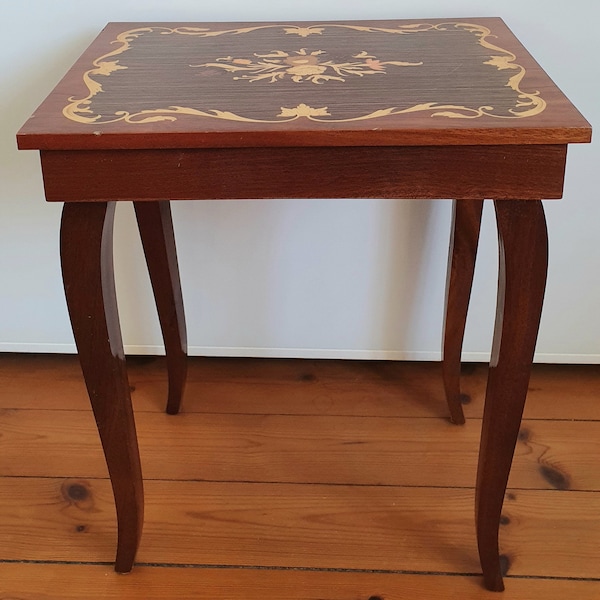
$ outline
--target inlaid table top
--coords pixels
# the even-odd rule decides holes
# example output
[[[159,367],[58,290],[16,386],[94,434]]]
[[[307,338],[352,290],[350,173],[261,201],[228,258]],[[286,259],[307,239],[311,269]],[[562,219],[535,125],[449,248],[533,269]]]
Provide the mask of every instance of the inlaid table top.
[[[17,135],[22,149],[56,149],[183,148],[264,146],[339,146],[553,144],[590,141],[590,126],[499,18],[457,20],[243,23],[109,23]]]

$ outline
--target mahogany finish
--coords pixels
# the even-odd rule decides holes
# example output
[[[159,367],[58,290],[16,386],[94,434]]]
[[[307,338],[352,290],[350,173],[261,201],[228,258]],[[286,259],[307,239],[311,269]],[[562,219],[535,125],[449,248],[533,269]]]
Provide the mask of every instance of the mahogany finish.
[[[568,143],[590,142],[591,127],[499,19],[306,23],[109,23],[18,134],[19,148],[40,150],[47,200],[65,202],[61,232],[61,252],[67,301],[81,362],[113,484],[119,529],[116,571],[131,570],[141,534],[143,507],[142,478],[116,305],[112,267],[112,223],[115,201],[133,200],[165,341],[169,378],[168,413],[178,412],[185,382],[185,326],[169,200],[249,198],[456,198],[448,273],[443,363],[444,385],[453,422],[464,423],[460,398],[460,359],[484,198],[495,201],[500,243],[500,279],[494,349],[487,391],[477,482],[477,536],[485,584],[491,591],[504,589],[497,541],[501,509],[525,399],[544,293],[547,264],[547,239],[541,198],[561,198]]]
[[[179,412],[184,390],[187,371],[187,338],[183,302],[170,206],[168,201],[146,203],[134,202],[134,206],[139,230],[149,272],[165,346],[169,383],[166,413],[175,414]]]
[[[445,390],[452,421],[457,424],[464,424],[465,420],[462,408],[460,389],[460,371],[461,355],[468,309],[474,273],[484,200],[463,200],[453,202],[453,211],[448,270],[447,277],[442,367]]]
[[[193,148],[206,147],[473,145],[492,144],[559,144],[590,141],[589,125],[499,18],[455,20],[268,23],[109,23],[19,133],[19,147],[33,149]],[[277,81],[242,79],[272,73]],[[316,79],[320,76],[339,77],[345,81]],[[383,110],[376,119],[369,116]]]
[[[456,198],[550,199],[562,197],[567,145],[530,145],[526,146],[458,146],[302,148],[247,148],[163,150],[130,150],[121,152],[118,161],[112,159],[112,151],[42,151],[42,160],[47,200],[52,201],[150,200],[161,198],[179,199],[316,198],[409,198],[419,199]]]
[[[503,590],[501,566],[498,550],[498,528],[493,524],[499,522],[513,454],[506,449],[515,447],[526,397],[542,309],[548,262],[548,241],[544,212],[541,202],[495,201],[499,238],[499,285],[496,321],[484,411],[476,491],[476,519],[479,550],[486,586],[492,590]]]
[[[118,315],[113,268],[112,246],[115,203],[98,203],[87,205],[74,203],[64,205],[61,227],[61,241],[60,248],[63,278],[67,304],[79,357],[105,456],[114,492],[118,524],[118,539],[115,569],[120,572],[131,571],[142,532],[144,507],[143,498],[143,484],[135,426]]]

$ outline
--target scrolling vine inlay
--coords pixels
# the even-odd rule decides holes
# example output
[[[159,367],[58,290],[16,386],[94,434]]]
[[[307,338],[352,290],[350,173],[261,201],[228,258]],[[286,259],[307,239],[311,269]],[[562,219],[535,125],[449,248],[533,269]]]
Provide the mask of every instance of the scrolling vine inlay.
[[[324,24],[316,26],[268,25],[219,30],[196,27],[143,27],[122,32],[114,41],[116,49],[95,59],[83,78],[89,92],[85,98],[70,98],[62,113],[68,118],[85,125],[117,122],[142,123],[177,120],[181,115],[255,123],[284,123],[302,118],[318,122],[349,122],[419,112],[442,118],[471,119],[485,116],[504,119],[524,118],[540,114],[547,105],[538,92],[520,89],[526,70],[517,63],[515,54],[492,43],[493,33],[486,26],[459,22],[439,24],[417,23],[393,28],[345,24]],[[157,74],[177,72],[178,88],[156,84],[170,79]],[[464,83],[475,76],[483,84],[476,91]],[[148,92],[127,98],[127,87]],[[394,78],[396,85],[386,84],[387,78]]]

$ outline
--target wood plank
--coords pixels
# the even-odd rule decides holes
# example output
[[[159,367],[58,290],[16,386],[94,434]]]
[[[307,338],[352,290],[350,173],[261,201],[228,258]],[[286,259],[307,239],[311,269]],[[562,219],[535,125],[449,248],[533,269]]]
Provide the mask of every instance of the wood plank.
[[[163,600],[173,598],[180,600],[196,600],[201,597],[216,600],[263,600],[267,598],[282,598],[286,600],[427,600],[493,600],[500,596],[482,588],[479,577],[374,573],[236,569],[138,567],[130,577],[117,575],[105,566],[41,564],[0,564],[0,597],[24,600],[80,600],[83,596],[90,600]],[[600,581],[553,580],[508,578],[502,600],[564,600],[571,597],[580,600],[596,600],[600,595]]]
[[[326,414],[449,418],[443,390],[440,365],[436,363],[389,363],[386,369],[379,363],[339,361],[337,371],[323,373],[320,365],[314,368],[302,369],[303,361],[299,361],[295,379],[280,377],[276,370],[271,379],[268,374],[246,377],[237,374],[233,364],[228,375],[206,373],[192,360],[190,367],[191,376],[186,389],[183,408],[184,412],[224,412],[306,414]],[[600,382],[600,369],[595,365],[534,365],[524,417],[530,419],[600,420],[600,404],[597,399]],[[467,418],[482,418],[488,365],[467,365],[462,385],[465,399],[464,411]],[[165,376],[160,374],[153,380],[146,380],[144,372],[131,372],[130,380],[135,389],[132,396],[137,407],[162,411],[166,394]]]
[[[598,400],[598,390],[600,390],[600,365],[573,365],[535,364],[533,366],[524,413],[524,418],[533,419],[600,420],[600,404]],[[487,366],[481,363],[464,365],[463,392],[468,395],[471,401],[465,412],[470,415],[470,410],[476,409],[474,416],[481,416],[485,392],[485,385],[487,374]]]
[[[367,361],[279,359],[210,358],[191,357],[189,361],[189,380],[182,409],[186,412],[233,412],[267,414],[323,414],[428,417],[447,417],[439,364],[389,361]],[[0,354],[0,408],[55,408],[87,410],[89,405],[77,358],[71,355],[16,355]],[[596,365],[534,365],[525,415],[528,419],[557,419],[600,420],[600,404],[597,400],[600,383],[600,368]],[[162,357],[128,357],[129,375],[136,410],[164,411],[166,399],[166,368]],[[467,418],[481,418],[487,371],[485,364],[465,364],[462,386],[468,401],[464,408]]]
[[[326,361],[295,359],[206,358],[190,357],[185,409],[189,412],[208,412],[305,413],[363,414],[366,407],[375,400],[375,414],[395,416],[445,416],[445,406],[439,363],[409,363],[374,361]],[[77,357],[70,355],[6,355],[0,355],[0,406],[8,408],[49,408],[88,409],[89,405]],[[138,410],[164,411],[166,392],[166,368],[164,357],[128,357],[128,366],[133,400]]]
[[[0,353],[0,408],[70,408],[82,410],[90,408],[80,366],[76,355],[48,354],[30,354]]]
[[[235,481],[454,487],[474,487],[481,421],[473,418],[462,428],[441,419],[284,415],[254,415],[191,413],[174,416],[139,411],[136,419],[145,477],[151,479]],[[94,421],[90,411],[5,410],[0,410],[0,476],[79,477],[106,477],[107,473]],[[600,473],[596,467],[600,457],[597,441],[600,437],[600,422],[558,422],[531,420],[524,421],[509,485],[518,488],[600,490]]]
[[[147,507],[145,531],[138,559],[141,564],[231,565],[331,569],[389,570],[475,574],[479,572],[472,514],[473,490],[362,486],[213,483],[147,481],[146,486]],[[0,489],[0,560],[104,562],[113,560],[115,537],[114,513],[108,480],[37,479],[5,478]],[[599,578],[597,546],[600,535],[600,498],[594,493],[522,490],[510,492],[507,505],[507,521],[501,532],[501,551],[507,556],[511,576]]]
[[[509,573],[548,576],[564,576],[568,570],[570,577],[587,577],[600,578],[600,558],[598,549],[600,540],[600,521],[598,517],[600,506],[600,495],[596,493],[577,492],[523,491],[512,490],[507,493],[503,510],[503,525],[501,529],[501,552],[506,558]]]

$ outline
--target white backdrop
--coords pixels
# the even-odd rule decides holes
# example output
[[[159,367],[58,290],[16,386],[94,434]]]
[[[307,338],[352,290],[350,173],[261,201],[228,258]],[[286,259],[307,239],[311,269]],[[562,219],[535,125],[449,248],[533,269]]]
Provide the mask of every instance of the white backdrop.
[[[174,204],[174,215],[186,306],[191,354],[257,356],[379,358],[436,360],[439,355],[450,211],[450,202],[324,200],[193,202]],[[446,0],[373,0],[361,4],[339,0],[284,3],[231,0],[209,3],[187,0],[104,0],[100,2],[77,2],[70,0],[0,0],[2,21],[0,87],[0,278],[0,351],[35,352],[74,352],[61,284],[58,255],[59,205],[45,204],[37,152],[16,152],[15,133],[107,21],[308,20],[501,16],[593,125],[600,113],[597,22],[600,18],[600,3],[591,0],[551,3],[544,0],[504,0],[498,8],[482,0],[458,0],[449,8]],[[546,202],[551,244],[549,282],[536,360],[550,362],[600,362],[600,265],[598,176],[600,157],[598,144],[570,147],[564,200]],[[117,287],[127,353],[160,353],[160,334],[130,206],[119,206],[116,230]],[[493,211],[487,205],[465,348],[466,360],[488,359],[495,306],[497,259]]]

